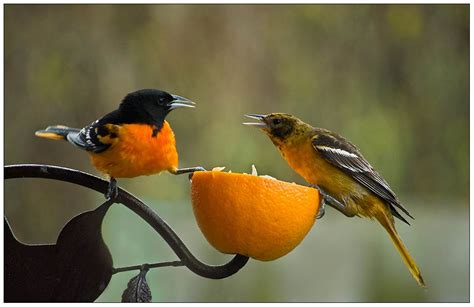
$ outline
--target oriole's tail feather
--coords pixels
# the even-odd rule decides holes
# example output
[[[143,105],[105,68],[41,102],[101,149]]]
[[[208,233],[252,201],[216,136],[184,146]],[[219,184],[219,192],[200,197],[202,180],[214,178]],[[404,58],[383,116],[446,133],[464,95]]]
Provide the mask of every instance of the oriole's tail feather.
[[[72,128],[60,125],[55,125],[57,126],[50,126],[43,130],[39,130],[35,132],[35,135],[39,137],[44,138],[56,140],[66,140],[68,134],[74,132],[79,132],[80,130],[76,128]]]
[[[386,230],[390,236],[394,244],[401,256],[408,268],[411,274],[420,286],[426,287],[423,278],[419,269],[416,264],[414,259],[412,258],[407,249],[403,243],[396,230],[392,221],[390,221],[388,217],[384,214],[377,218],[381,224]]]

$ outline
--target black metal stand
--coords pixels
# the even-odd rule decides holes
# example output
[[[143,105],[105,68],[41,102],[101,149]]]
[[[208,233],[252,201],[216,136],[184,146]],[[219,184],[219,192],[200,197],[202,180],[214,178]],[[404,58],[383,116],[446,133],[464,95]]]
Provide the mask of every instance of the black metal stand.
[[[248,262],[249,258],[241,255],[236,255],[231,261],[224,265],[214,266],[206,264],[198,260],[189,250],[178,236],[166,222],[162,219],[149,207],[137,198],[125,191],[119,188],[118,196],[112,202],[120,203],[127,207],[144,220],[165,240],[181,261],[150,264],[149,267],[178,266],[184,265],[194,273],[203,277],[213,279],[220,279],[228,277],[236,273]],[[87,173],[67,168],[48,165],[26,164],[16,165],[5,166],[4,171],[5,179],[24,178],[44,178],[73,183],[81,186],[86,187],[101,193],[105,193],[108,186],[108,182],[102,179]],[[131,270],[139,270],[141,265],[114,269],[113,273]]]

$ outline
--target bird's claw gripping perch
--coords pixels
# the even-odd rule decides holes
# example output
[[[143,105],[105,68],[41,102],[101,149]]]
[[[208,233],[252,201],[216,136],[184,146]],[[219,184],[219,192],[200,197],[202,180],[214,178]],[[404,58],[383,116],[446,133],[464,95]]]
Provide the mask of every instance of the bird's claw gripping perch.
[[[325,214],[325,207],[327,199],[326,196],[327,195],[319,186],[315,185],[310,185],[310,187],[317,189],[321,197],[320,198],[320,203],[318,212],[316,216],[316,219],[321,219]]]
[[[325,214],[325,201],[323,197],[320,202],[320,205],[318,213],[316,216],[316,219],[321,219]]]
[[[334,208],[348,217],[352,217],[356,215],[352,212],[348,212],[347,207],[338,200],[330,195],[323,189],[320,187],[316,185],[311,185],[311,187],[316,188],[319,192],[322,197],[320,209],[316,218],[318,219],[323,217],[325,212],[325,204],[326,204]]]
[[[105,198],[108,200],[112,200],[118,197],[118,191],[117,182],[115,178],[111,178],[108,186],[107,191],[105,194]]]

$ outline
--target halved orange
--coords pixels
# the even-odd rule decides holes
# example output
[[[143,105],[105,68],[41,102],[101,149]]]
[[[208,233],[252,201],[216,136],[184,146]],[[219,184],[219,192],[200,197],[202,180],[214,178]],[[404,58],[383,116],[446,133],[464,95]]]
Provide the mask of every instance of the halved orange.
[[[218,170],[195,172],[192,178],[192,185],[191,189],[193,209],[198,225],[209,243],[222,253],[239,254],[265,261],[273,260],[285,255],[295,248],[303,239],[312,227],[319,209],[319,194],[316,189],[282,181],[266,176],[260,176],[236,173],[229,173]]]

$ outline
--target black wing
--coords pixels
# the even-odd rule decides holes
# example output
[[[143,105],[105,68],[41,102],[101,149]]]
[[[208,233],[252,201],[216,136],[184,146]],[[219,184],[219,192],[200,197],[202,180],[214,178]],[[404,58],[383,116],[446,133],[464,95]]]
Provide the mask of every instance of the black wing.
[[[408,224],[408,221],[395,209],[398,208],[413,219],[408,211],[399,201],[397,197],[388,184],[372,167],[359,152],[355,146],[342,137],[322,128],[319,133],[313,138],[312,143],[314,148],[330,163],[343,171],[376,195],[387,202],[390,206],[391,211],[393,215]]]
[[[108,136],[112,138],[116,138],[115,131],[109,127],[114,124],[119,122],[118,114],[117,110],[108,114],[102,118],[83,128],[79,131],[74,133],[69,133],[67,136],[67,140],[74,145],[82,149],[96,153],[102,152],[109,148],[111,144],[102,142],[101,140]]]

